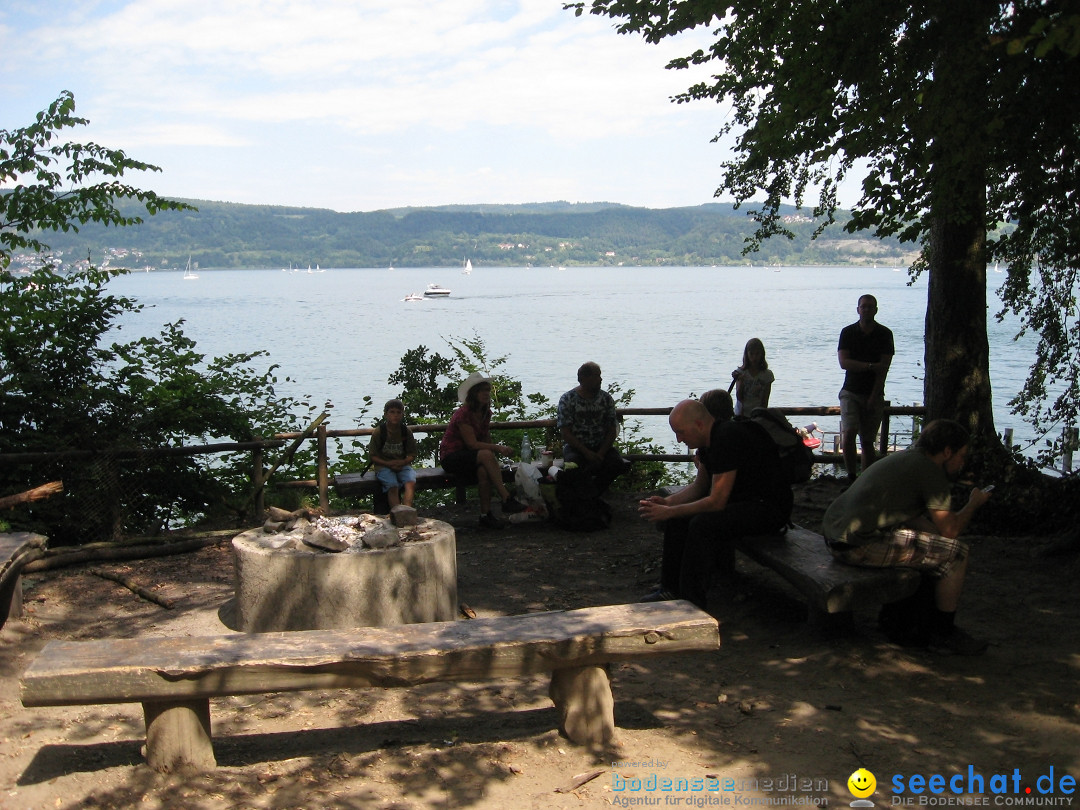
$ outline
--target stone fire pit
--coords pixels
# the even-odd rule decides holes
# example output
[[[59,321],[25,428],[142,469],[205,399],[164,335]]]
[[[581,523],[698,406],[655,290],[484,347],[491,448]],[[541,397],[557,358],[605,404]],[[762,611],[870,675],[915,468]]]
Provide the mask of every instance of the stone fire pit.
[[[235,552],[236,628],[245,632],[351,628],[455,620],[457,609],[456,541],[453,527],[444,522],[423,518],[415,525],[398,529],[387,520],[370,515],[348,517],[300,519],[276,529],[274,524],[242,533],[231,541]]]

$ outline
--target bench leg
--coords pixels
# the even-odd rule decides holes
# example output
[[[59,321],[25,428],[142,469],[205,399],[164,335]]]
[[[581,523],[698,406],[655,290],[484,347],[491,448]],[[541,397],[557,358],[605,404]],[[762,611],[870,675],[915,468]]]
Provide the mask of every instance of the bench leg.
[[[561,731],[573,742],[580,745],[604,745],[613,738],[615,730],[613,709],[614,705],[607,668],[600,665],[558,669],[553,672],[549,692],[559,714]]]
[[[373,510],[373,514],[380,515],[390,513],[390,507],[388,494],[383,492],[380,486],[376,493],[372,495]]]
[[[807,623],[814,630],[830,635],[848,635],[855,631],[855,626],[853,612],[849,610],[835,613],[830,613],[812,604],[808,606]]]
[[[147,733],[146,754],[147,762],[154,770],[164,773],[190,768],[201,770],[214,769],[216,765],[210,729],[209,699],[194,699],[186,701],[162,702],[147,702],[142,704]]]
[[[6,618],[13,619],[21,618],[23,614],[23,593],[21,577],[16,577],[9,602]]]

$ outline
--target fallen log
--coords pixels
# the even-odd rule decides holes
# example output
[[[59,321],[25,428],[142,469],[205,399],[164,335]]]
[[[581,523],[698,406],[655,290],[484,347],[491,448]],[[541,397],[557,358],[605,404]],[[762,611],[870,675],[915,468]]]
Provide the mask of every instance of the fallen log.
[[[133,536],[107,541],[98,541],[71,546],[58,546],[47,551],[47,556],[54,556],[80,551],[102,549],[116,549],[135,546],[166,546],[198,540],[220,539],[235,536],[245,529],[241,527],[226,529],[147,536]]]
[[[131,560],[185,553],[220,543],[223,537],[200,537],[180,542],[152,545],[113,547],[98,547],[91,549],[78,548],[50,550],[50,556],[30,562],[23,568],[24,573],[31,573],[59,568],[70,565],[87,562]]]

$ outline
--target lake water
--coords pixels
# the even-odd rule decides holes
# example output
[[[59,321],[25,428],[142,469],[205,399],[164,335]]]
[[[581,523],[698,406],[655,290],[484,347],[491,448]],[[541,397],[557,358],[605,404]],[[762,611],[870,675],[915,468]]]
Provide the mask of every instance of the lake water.
[[[749,337],[761,337],[776,378],[770,404],[778,406],[835,405],[843,377],[835,356],[840,328],[855,321],[858,296],[870,292],[879,299],[879,320],[894,331],[897,351],[887,383],[886,396],[896,405],[922,403],[926,282],[909,286],[907,273],[886,268],[819,267],[615,268],[528,268],[477,267],[470,276],[455,269],[335,269],[318,273],[253,270],[201,271],[199,280],[184,280],[181,273],[135,273],[111,281],[111,290],[139,299],[148,309],[123,321],[127,339],[157,333],[162,324],[184,318],[184,330],[206,356],[261,349],[280,367],[279,393],[334,403],[330,428],[356,428],[362,396],[371,395],[378,410],[384,400],[399,393],[386,383],[405,351],[420,345],[449,356],[445,337],[481,337],[490,357],[509,356],[501,371],[522,381],[525,392],[541,392],[553,400],[575,384],[576,367],[588,359],[601,364],[606,382],[635,389],[635,407],[664,407],[713,387],[727,387]],[[992,317],[989,331],[996,428],[1014,427],[1018,441],[1031,434],[1024,422],[1008,413],[1007,403],[1023,383],[1030,364],[1032,342],[1014,343],[1015,323],[998,324]],[[434,282],[453,290],[448,298],[405,303],[402,299]],[[663,421],[651,420],[645,433],[674,449],[674,441]],[[837,421],[822,417],[822,426],[835,431]],[[990,315],[998,308],[991,292]]]

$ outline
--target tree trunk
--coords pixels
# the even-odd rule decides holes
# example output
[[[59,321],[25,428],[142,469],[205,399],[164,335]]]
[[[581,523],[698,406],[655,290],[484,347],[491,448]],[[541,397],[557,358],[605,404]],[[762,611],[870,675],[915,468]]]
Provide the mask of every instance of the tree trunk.
[[[985,225],[972,223],[963,224],[938,220],[931,225],[930,271],[925,329],[925,367],[924,398],[928,419],[945,418],[954,419],[967,427],[977,447],[1000,447],[993,419],[987,329],[985,250]]]
[[[988,0],[944,4],[937,22],[950,36],[935,65],[933,84],[924,111],[929,143],[931,193],[928,300],[925,327],[925,363],[924,398],[928,419],[949,418],[960,422],[971,432],[973,451],[999,456],[1002,446],[993,421],[987,329],[986,280],[986,168],[988,137],[985,126],[989,87],[985,45],[990,20],[996,12],[996,5]]]

